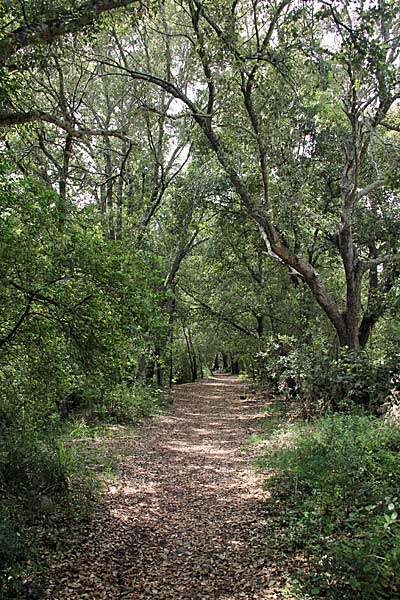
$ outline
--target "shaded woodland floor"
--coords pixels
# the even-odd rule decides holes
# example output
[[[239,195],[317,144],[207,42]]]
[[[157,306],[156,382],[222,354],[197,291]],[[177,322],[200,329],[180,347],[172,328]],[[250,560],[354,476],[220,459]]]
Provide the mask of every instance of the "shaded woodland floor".
[[[120,467],[121,475],[117,482],[109,487],[94,517],[84,530],[71,535],[63,552],[52,557],[44,597],[54,600],[79,599],[153,599],[220,600],[289,598],[284,592],[286,561],[282,554],[280,559],[270,547],[270,522],[264,502],[266,492],[262,490],[263,476],[254,472],[250,466],[257,449],[246,443],[248,436],[261,430],[263,418],[261,411],[262,401],[247,391],[246,385],[231,377],[219,375],[200,383],[177,386],[174,391],[174,404],[169,413],[140,427],[135,436],[112,442],[123,446],[125,457]]]

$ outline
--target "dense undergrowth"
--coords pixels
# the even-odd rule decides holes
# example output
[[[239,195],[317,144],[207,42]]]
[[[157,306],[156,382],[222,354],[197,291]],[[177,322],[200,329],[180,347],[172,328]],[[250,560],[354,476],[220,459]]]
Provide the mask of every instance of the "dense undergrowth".
[[[302,407],[302,413],[306,418],[319,414],[326,414],[333,411],[350,412],[358,407],[371,412],[383,413],[388,408],[396,403],[400,395],[400,385],[399,374],[400,356],[392,348],[361,350],[357,352],[344,348],[334,357],[331,346],[314,343],[309,345],[299,344],[292,338],[283,336],[270,342],[257,358],[256,376],[259,382],[273,393],[290,400],[298,401]]]
[[[277,427],[274,419],[270,424],[268,445],[261,464],[270,471],[266,484],[272,495],[271,506],[278,506],[281,543],[305,559],[305,568],[296,575],[294,586],[301,597],[354,600],[386,600],[400,598],[400,580],[398,574],[400,559],[400,430],[398,418],[399,394],[399,357],[396,349],[387,344],[381,347],[373,346],[366,351],[351,352],[345,349],[335,354],[332,348],[314,343],[306,346],[295,343],[288,336],[273,341],[258,358],[257,375],[262,386],[268,388],[277,400],[277,406],[288,407],[292,418],[288,419],[286,413]]]
[[[337,414],[317,418],[308,423],[295,421],[291,423],[283,422],[271,436],[260,466],[270,469],[266,484],[272,495],[270,510],[278,505],[281,542],[293,551],[305,555],[307,567],[296,575],[294,587],[301,597],[352,600],[386,600],[400,598],[400,582],[398,572],[400,561],[400,428],[374,416],[359,414]]]
[[[161,309],[161,278],[156,261],[146,251],[104,236],[96,210],[88,205],[78,207],[69,201],[63,202],[53,190],[34,177],[14,176],[8,161],[1,155],[0,160],[0,478],[0,598],[33,597],[29,585],[30,573],[40,566],[40,557],[30,550],[36,546],[35,537],[42,531],[56,530],[59,520],[82,517],[95,499],[99,473],[109,470],[113,463],[100,440],[110,425],[117,423],[132,424],[158,409],[163,397],[146,376],[145,365],[152,360],[152,340],[164,332],[165,321]]]
[[[114,432],[114,426],[120,424],[130,427],[145,417],[152,416],[161,409],[164,400],[161,390],[142,384],[128,386],[120,384],[98,406],[92,404],[89,410],[80,409],[64,422],[54,413],[47,413],[39,422],[37,414],[31,414],[28,410],[20,411],[3,427],[0,442],[0,598],[40,597],[40,573],[45,566],[42,556],[37,551],[37,547],[43,547],[43,539],[54,545],[60,529],[64,530],[70,522],[87,518],[94,506],[103,482],[115,473],[118,460],[107,448],[106,438]]]

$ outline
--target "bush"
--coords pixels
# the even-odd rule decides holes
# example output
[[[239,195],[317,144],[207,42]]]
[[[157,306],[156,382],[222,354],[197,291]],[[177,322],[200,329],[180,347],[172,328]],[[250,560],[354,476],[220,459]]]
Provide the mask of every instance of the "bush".
[[[11,515],[10,511],[0,507],[0,598],[6,598],[17,597],[10,595],[20,593],[20,585],[14,580],[13,576],[18,562],[24,559],[26,555],[26,551],[21,534],[16,525],[16,515]]]
[[[66,525],[85,521],[95,506],[101,484],[115,467],[117,458],[106,447],[102,440],[108,433],[101,427],[91,427],[84,422],[74,424],[70,421],[61,424],[57,421],[46,427],[37,423],[27,415],[23,418],[18,414],[14,423],[9,423],[9,427],[0,439],[0,599],[41,598],[39,581],[44,567],[42,554],[36,552],[39,539],[39,546],[52,548],[54,544],[58,545],[63,538]]]
[[[258,355],[257,378],[263,385],[267,385],[272,391],[288,400],[298,400],[302,403],[306,417],[334,410],[353,410],[356,406],[379,412],[384,404],[392,402],[396,397],[400,389],[399,368],[400,361],[398,356],[387,358],[381,357],[377,358],[366,351],[352,352],[344,349],[336,359],[321,348],[303,346],[297,347],[294,341],[288,338],[273,341],[267,350]]]
[[[389,426],[375,417],[347,415],[337,415],[322,418],[308,425],[291,425],[282,433],[277,434],[262,464],[274,470],[268,482],[274,500],[279,499],[285,503],[286,526],[285,535],[308,555],[312,566],[310,572],[299,577],[300,585],[307,591],[331,599],[366,600],[400,598],[400,584],[398,576],[400,557],[400,430]]]
[[[74,494],[81,491],[86,503],[93,491],[93,474],[85,468],[82,449],[63,443],[60,422],[50,414],[44,423],[44,415],[34,414],[28,408],[23,411],[19,410],[12,416],[6,414],[1,423],[0,448],[0,598],[25,597],[22,592],[25,575],[34,568],[34,538],[40,528],[49,526],[57,515],[61,518],[71,512],[74,504]]]
[[[20,533],[17,528],[15,523],[9,512],[4,509],[0,510],[0,574],[6,572],[9,568],[13,566],[23,553],[23,547]]]
[[[119,423],[135,423],[144,417],[150,416],[158,412],[163,401],[163,390],[147,384],[136,382],[133,384],[122,383],[114,386],[106,391],[103,406],[98,408],[98,412],[105,411],[103,418],[107,420],[111,420]]]
[[[69,479],[73,477],[79,469],[79,460],[76,449],[64,447],[58,438],[59,432],[57,426],[42,428],[37,424],[21,418],[19,422],[5,432],[0,441],[0,486],[10,494],[16,494],[27,500],[34,498],[42,494],[50,496],[62,495],[67,491]]]

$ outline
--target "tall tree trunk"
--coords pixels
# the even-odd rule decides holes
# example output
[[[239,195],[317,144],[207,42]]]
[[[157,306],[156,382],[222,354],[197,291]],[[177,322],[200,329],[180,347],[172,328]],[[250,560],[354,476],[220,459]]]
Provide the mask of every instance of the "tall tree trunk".
[[[239,365],[239,361],[231,354],[231,374],[234,375],[238,375],[240,371]]]
[[[173,351],[174,333],[174,329],[176,306],[176,301],[175,286],[172,286],[173,295],[172,298],[167,300],[167,309],[169,316],[168,324],[169,332],[169,387],[172,387],[174,369],[173,366]]]
[[[216,354],[212,368],[212,371],[218,371],[220,367],[219,360],[219,353],[216,353]]]
[[[103,192],[104,193],[102,211],[106,218],[104,225],[105,230],[104,231],[105,237],[109,239],[115,239],[114,205],[114,200],[113,196],[114,190],[113,169],[111,151],[111,144],[108,136],[105,140],[104,158],[105,160],[105,172],[106,180]]]
[[[116,227],[116,240],[122,240],[123,220],[123,178],[119,177],[117,188],[117,204]]]
[[[60,200],[58,213],[59,217],[60,227],[63,228],[65,222],[67,211],[67,191],[69,171],[70,160],[72,155],[73,143],[73,138],[69,133],[66,137],[63,152],[63,162],[61,168],[60,178],[59,185],[59,192]]]
[[[192,337],[190,329],[188,329],[188,338],[192,356],[192,382],[196,381],[198,377],[197,358],[196,352],[193,344]]]
[[[173,347],[173,343],[174,337],[173,333],[173,329],[171,326],[170,333],[170,337],[169,341],[170,345],[169,360],[169,388],[172,388],[174,375],[174,366]]]
[[[155,349],[155,357],[156,371],[157,385],[158,387],[162,387],[163,383],[163,371],[161,361],[161,348],[157,346]]]
[[[194,353],[191,337],[190,330],[186,331],[185,327],[183,325],[183,331],[186,343],[189,362],[190,366],[191,376],[191,380],[194,382],[197,378],[197,364],[195,352]]]
[[[128,181],[127,202],[127,213],[128,217],[129,217],[133,216],[134,202],[134,190],[135,192],[134,183],[134,178],[130,175]]]
[[[264,331],[264,315],[260,314],[258,314],[257,316],[256,314],[257,326],[257,331],[258,337],[261,339],[263,337]]]

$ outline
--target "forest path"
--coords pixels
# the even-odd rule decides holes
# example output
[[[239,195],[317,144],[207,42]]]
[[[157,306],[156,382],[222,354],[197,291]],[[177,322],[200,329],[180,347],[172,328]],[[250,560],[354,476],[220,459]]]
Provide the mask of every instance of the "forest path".
[[[140,427],[136,436],[117,441],[124,446],[125,457],[120,467],[121,476],[117,483],[110,486],[97,512],[78,543],[73,534],[62,556],[53,558],[45,597],[54,600],[147,599],[194,600],[273,599],[286,597],[281,591],[284,585],[279,568],[268,555],[268,526],[262,488],[263,477],[252,470],[251,461],[256,449],[245,444],[250,433],[260,431],[263,417],[261,411],[262,401],[248,391],[246,385],[230,376],[218,375],[200,383],[175,386],[174,404],[169,413]]]

